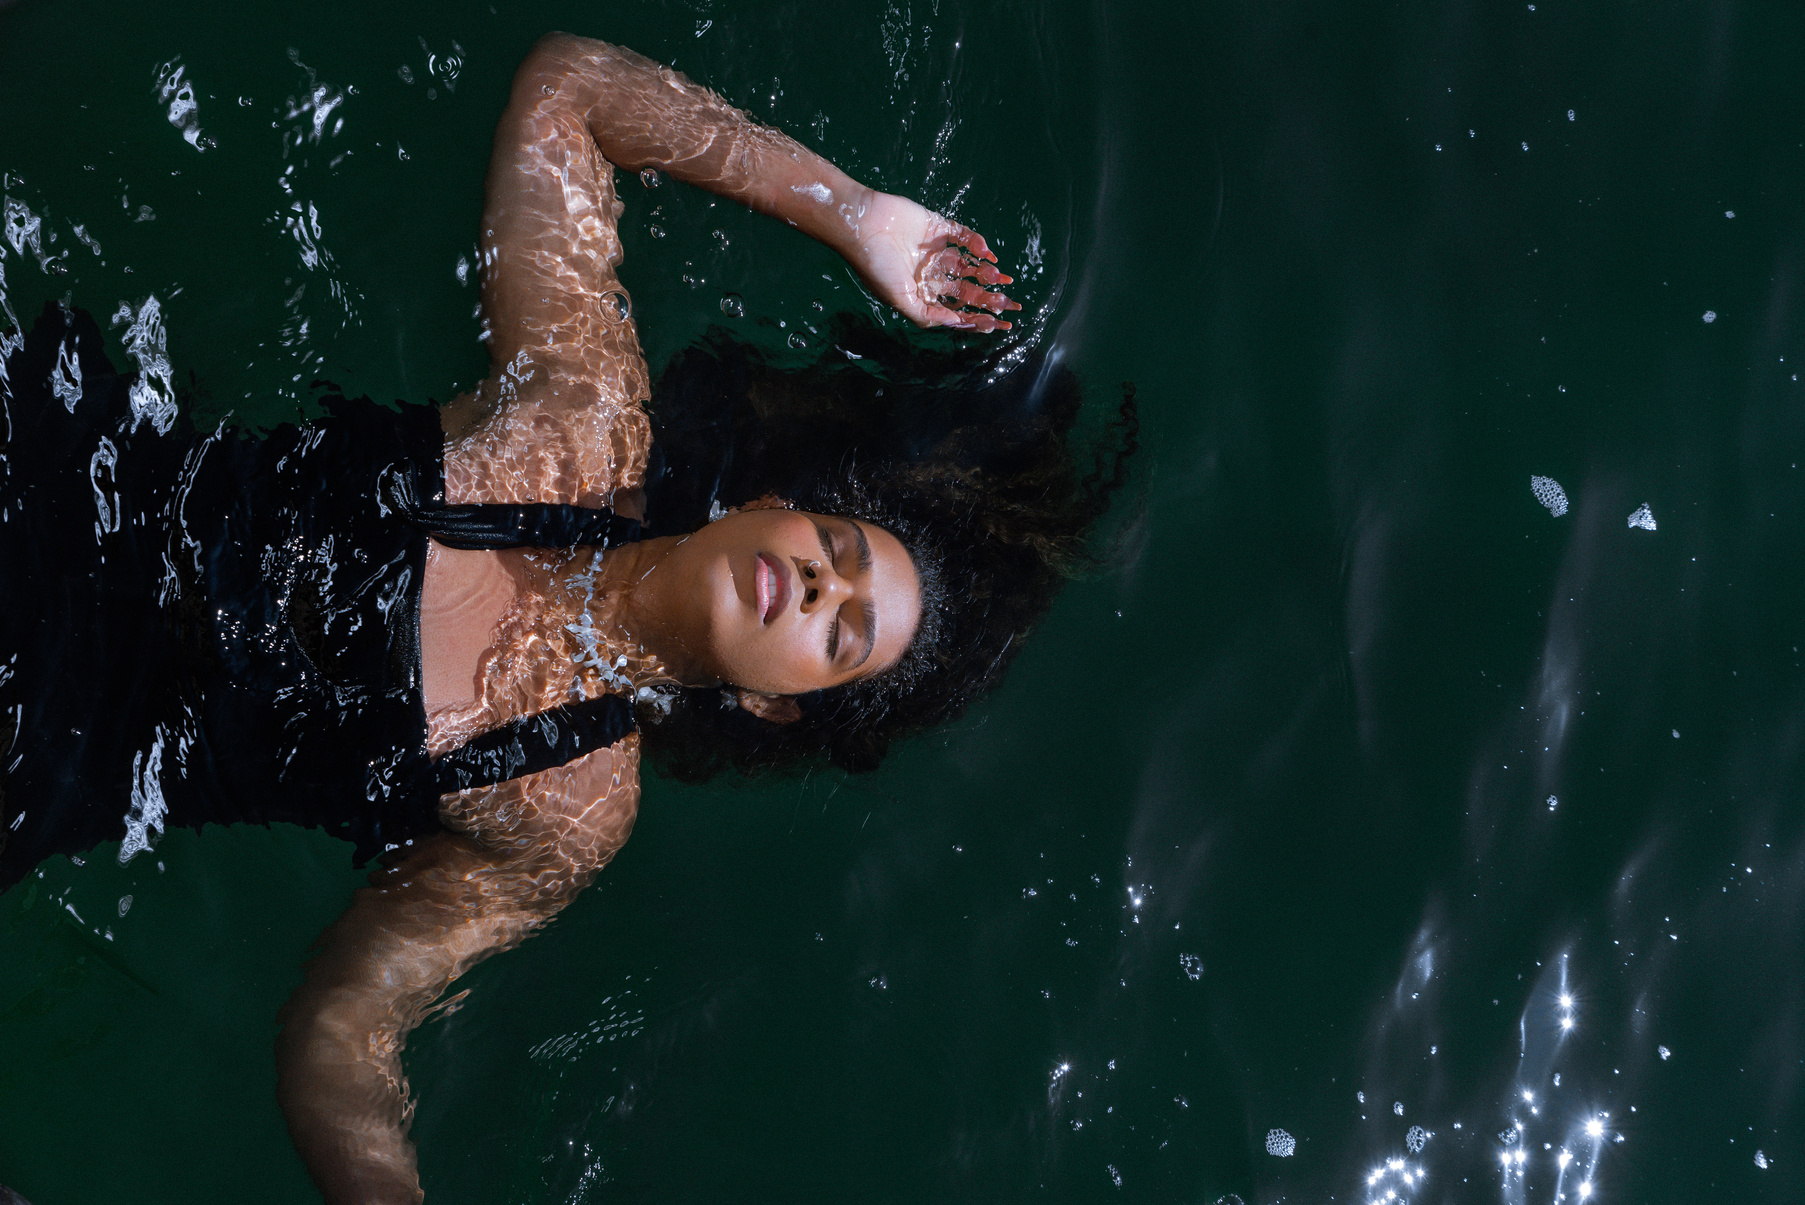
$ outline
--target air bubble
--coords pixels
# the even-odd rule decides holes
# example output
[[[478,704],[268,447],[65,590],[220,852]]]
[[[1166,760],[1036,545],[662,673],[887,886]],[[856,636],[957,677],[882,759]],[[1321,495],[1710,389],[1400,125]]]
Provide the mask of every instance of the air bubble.
[[[1282,1158],[1290,1157],[1295,1153],[1296,1139],[1283,1129],[1275,1128],[1269,1131],[1265,1139],[1265,1149],[1269,1155]]]
[[[1193,954],[1181,954],[1179,960],[1182,969],[1189,979],[1193,981],[1200,980],[1204,973],[1204,963],[1200,956]]]
[[[1708,324],[1715,322],[1717,315],[1715,311],[1707,310],[1702,316],[1702,320]]]
[[[661,180],[659,172],[654,167],[646,167],[640,171],[639,178],[642,186],[649,189],[659,187]]]
[[[1405,1141],[1408,1149],[1413,1153],[1420,1153],[1430,1136],[1429,1132],[1420,1126],[1412,1126],[1407,1132]]]
[[[1554,517],[1564,516],[1568,510],[1568,500],[1561,486],[1554,479],[1543,476],[1532,476],[1531,481],[1532,492],[1538,502],[1549,510]]]
[[[792,349],[803,350],[808,347],[808,343],[805,337],[799,333],[791,333],[788,338],[787,342]]]
[[[660,227],[656,225],[651,225],[648,230],[649,235],[655,239],[662,239],[666,232]]]
[[[723,313],[735,318],[743,317],[745,312],[744,302],[740,295],[733,293],[727,293],[720,299],[720,308]]]

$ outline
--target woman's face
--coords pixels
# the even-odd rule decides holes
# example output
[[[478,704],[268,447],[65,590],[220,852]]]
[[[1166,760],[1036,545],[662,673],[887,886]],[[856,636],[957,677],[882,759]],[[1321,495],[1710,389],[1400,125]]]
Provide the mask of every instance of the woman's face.
[[[895,536],[873,524],[794,510],[770,508],[737,510],[695,532],[665,555],[655,568],[665,646],[673,646],[665,659],[687,680],[716,679],[762,695],[791,696],[839,685],[887,669],[902,656],[920,624],[920,588],[909,553]]]

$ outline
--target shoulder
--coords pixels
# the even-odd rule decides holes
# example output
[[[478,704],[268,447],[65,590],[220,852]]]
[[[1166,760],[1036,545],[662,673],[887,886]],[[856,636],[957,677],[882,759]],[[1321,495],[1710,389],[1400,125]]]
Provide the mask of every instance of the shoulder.
[[[491,786],[441,797],[440,818],[447,828],[472,838],[495,853],[536,862],[547,862],[586,879],[600,869],[626,841],[636,818],[640,792],[640,738],[637,733],[557,767]]]

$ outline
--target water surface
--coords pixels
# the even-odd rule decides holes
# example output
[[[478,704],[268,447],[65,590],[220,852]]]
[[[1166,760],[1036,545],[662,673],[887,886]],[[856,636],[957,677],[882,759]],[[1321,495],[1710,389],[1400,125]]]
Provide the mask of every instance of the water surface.
[[[1027,308],[1013,339],[1055,348],[1092,384],[1099,422],[1120,380],[1138,383],[1147,436],[1107,572],[1066,592],[1001,693],[874,775],[694,789],[649,779],[637,833],[613,866],[547,933],[470,975],[468,1002],[409,1044],[423,1180],[432,1201],[1029,1200],[1796,1201],[1805,1190],[1801,806],[1805,360],[1805,10],[1786,4],[994,4],[938,2],[350,5],[300,11],[21,1],[0,9],[0,166],[8,208],[0,296],[20,320],[64,297],[127,328],[157,298],[173,392],[203,423],[294,418],[321,376],[378,397],[445,398],[482,375],[471,264],[489,136],[515,62],[548,27],[611,38],[678,66],[877,184],[947,210],[991,237]],[[359,883],[346,846],[318,833],[247,828],[176,834],[122,866],[107,846],[0,899],[0,1178],[39,1203],[314,1200],[273,1100],[273,1023],[311,941]],[[833,256],[780,226],[676,185],[626,185],[624,273],[653,368],[715,322],[777,344],[865,298]],[[1564,515],[1539,503],[1531,477],[1560,483]]]

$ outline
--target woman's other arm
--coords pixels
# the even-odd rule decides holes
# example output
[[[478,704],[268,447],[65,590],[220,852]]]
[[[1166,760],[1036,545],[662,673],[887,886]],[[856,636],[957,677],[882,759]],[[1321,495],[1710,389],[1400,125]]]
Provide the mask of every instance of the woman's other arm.
[[[422,1199],[409,1127],[413,1110],[400,1060],[407,1034],[427,1016],[448,985],[485,957],[516,944],[559,912],[627,840],[638,805],[637,745],[626,743],[553,771],[446,799],[445,821],[455,831],[434,835],[354,895],[351,907],[324,933],[301,986],[284,1008],[278,1045],[278,1095],[294,1141],[328,1205],[412,1205]]]

